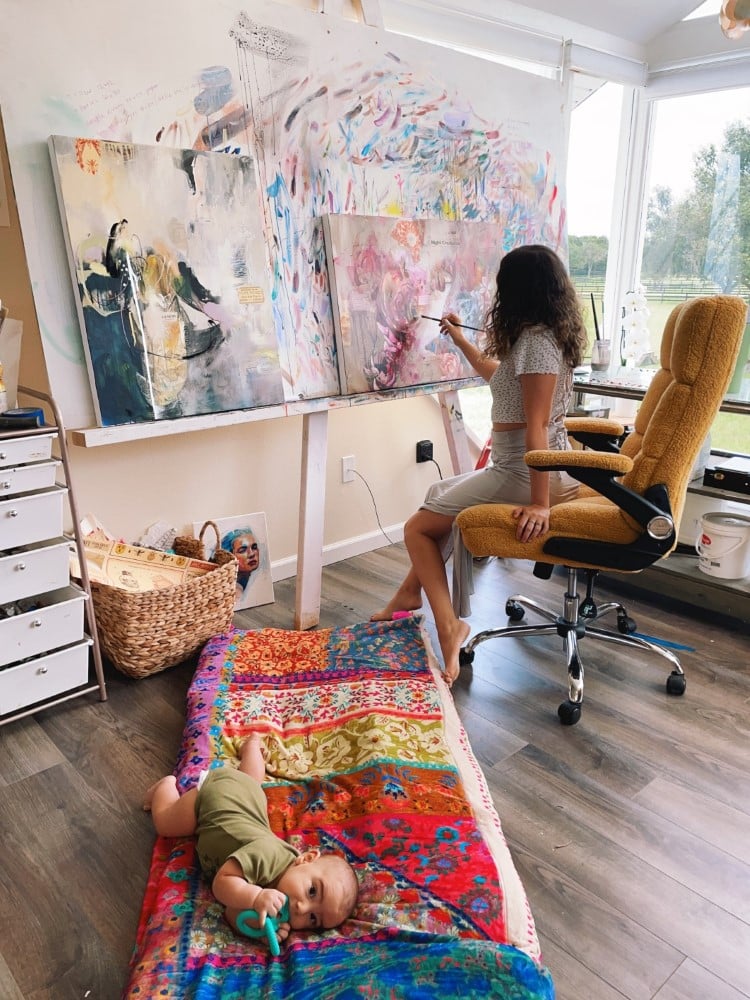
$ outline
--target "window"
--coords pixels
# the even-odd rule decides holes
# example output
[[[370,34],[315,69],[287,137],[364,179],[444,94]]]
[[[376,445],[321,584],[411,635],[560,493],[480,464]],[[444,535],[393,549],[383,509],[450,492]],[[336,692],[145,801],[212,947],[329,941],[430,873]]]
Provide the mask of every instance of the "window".
[[[566,182],[570,274],[580,294],[583,313],[589,335],[589,348],[595,337],[595,330],[592,298],[600,328],[603,322],[603,293],[606,268],[619,136],[622,86],[582,77],[576,84],[577,103],[572,111]],[[467,431],[480,442],[487,441],[491,428],[490,413],[491,401],[488,385],[460,391],[461,407]]]
[[[750,88],[733,90],[659,100],[655,104],[640,280],[649,305],[648,344],[641,349],[657,353],[663,324],[676,303],[699,294],[734,293],[750,301]],[[721,450],[750,453],[750,417],[721,413],[712,430],[712,447]],[[742,398],[750,399],[750,373],[747,369],[747,343],[729,390]]]
[[[595,313],[599,328],[603,328],[603,295],[605,282],[619,139],[622,86],[605,82],[574,107],[571,120],[567,173],[567,196],[570,275],[579,292],[583,314],[589,335],[589,352],[595,337]]]

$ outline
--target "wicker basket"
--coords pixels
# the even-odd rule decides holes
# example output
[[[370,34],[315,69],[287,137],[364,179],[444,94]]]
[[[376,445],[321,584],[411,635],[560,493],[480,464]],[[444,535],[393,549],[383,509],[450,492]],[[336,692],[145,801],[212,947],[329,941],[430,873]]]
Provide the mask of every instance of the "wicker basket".
[[[210,638],[230,630],[234,611],[237,570],[237,560],[231,556],[229,560],[202,575],[172,587],[134,592],[92,581],[92,594],[98,633],[102,651],[120,671],[134,678],[143,678],[184,661],[199,651]]]

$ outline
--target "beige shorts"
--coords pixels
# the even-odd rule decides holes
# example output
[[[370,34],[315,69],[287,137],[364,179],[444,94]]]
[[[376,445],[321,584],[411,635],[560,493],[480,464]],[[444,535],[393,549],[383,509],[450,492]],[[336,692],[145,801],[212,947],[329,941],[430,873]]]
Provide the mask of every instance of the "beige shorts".
[[[524,460],[526,448],[524,428],[513,431],[492,431],[491,464],[482,469],[439,481],[430,488],[420,508],[453,517],[468,507],[486,503],[528,504],[530,500],[530,471]],[[548,474],[550,482],[550,506],[572,499],[578,491],[579,483],[566,473],[554,470]],[[550,448],[567,451],[570,447],[564,428],[550,433]]]
[[[528,504],[530,500],[530,471],[524,460],[526,449],[526,432],[524,428],[513,431],[492,431],[491,464],[484,468],[438,482],[431,487],[421,508],[454,518],[464,509],[478,504],[493,503]],[[463,545],[460,533],[455,524],[440,546],[446,562],[453,554],[452,575],[452,594],[454,610],[459,617],[468,617],[471,613],[470,597],[473,592],[473,559]],[[580,484],[566,473],[552,470],[549,474],[550,482],[550,506],[566,501],[576,496]],[[568,450],[570,447],[564,427],[550,431],[549,446],[555,450]]]

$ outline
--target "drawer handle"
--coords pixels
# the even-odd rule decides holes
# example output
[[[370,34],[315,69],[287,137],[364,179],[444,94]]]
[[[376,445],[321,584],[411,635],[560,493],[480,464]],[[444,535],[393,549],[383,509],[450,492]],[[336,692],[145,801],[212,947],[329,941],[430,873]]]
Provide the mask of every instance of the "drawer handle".
[[[31,626],[34,628],[38,628],[42,627],[42,623],[43,624],[41,619],[35,619],[31,622]]]
[[[19,562],[16,567],[17,572],[18,571],[22,571],[26,570],[27,566],[24,562]]]
[[[0,452],[0,460],[3,460],[7,458],[7,452]]]
[[[47,673],[48,672],[48,668],[47,666],[43,666],[38,669],[38,673],[43,675]]]
[[[10,518],[14,518],[18,516],[18,511],[15,509],[13,509],[8,511],[8,515]]]
[[[8,480],[2,482],[2,484],[0,484],[4,490],[9,490],[11,487],[11,482]]]

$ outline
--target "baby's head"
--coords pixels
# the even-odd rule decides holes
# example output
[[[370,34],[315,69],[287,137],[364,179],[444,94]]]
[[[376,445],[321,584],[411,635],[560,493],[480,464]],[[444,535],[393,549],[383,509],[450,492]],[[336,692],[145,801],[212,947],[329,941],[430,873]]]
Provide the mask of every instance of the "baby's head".
[[[339,925],[350,916],[355,907],[358,893],[358,883],[356,875],[350,864],[341,856],[334,854],[322,854],[315,849],[299,856],[279,878],[276,887],[289,898],[290,927],[295,930],[330,929]]]

